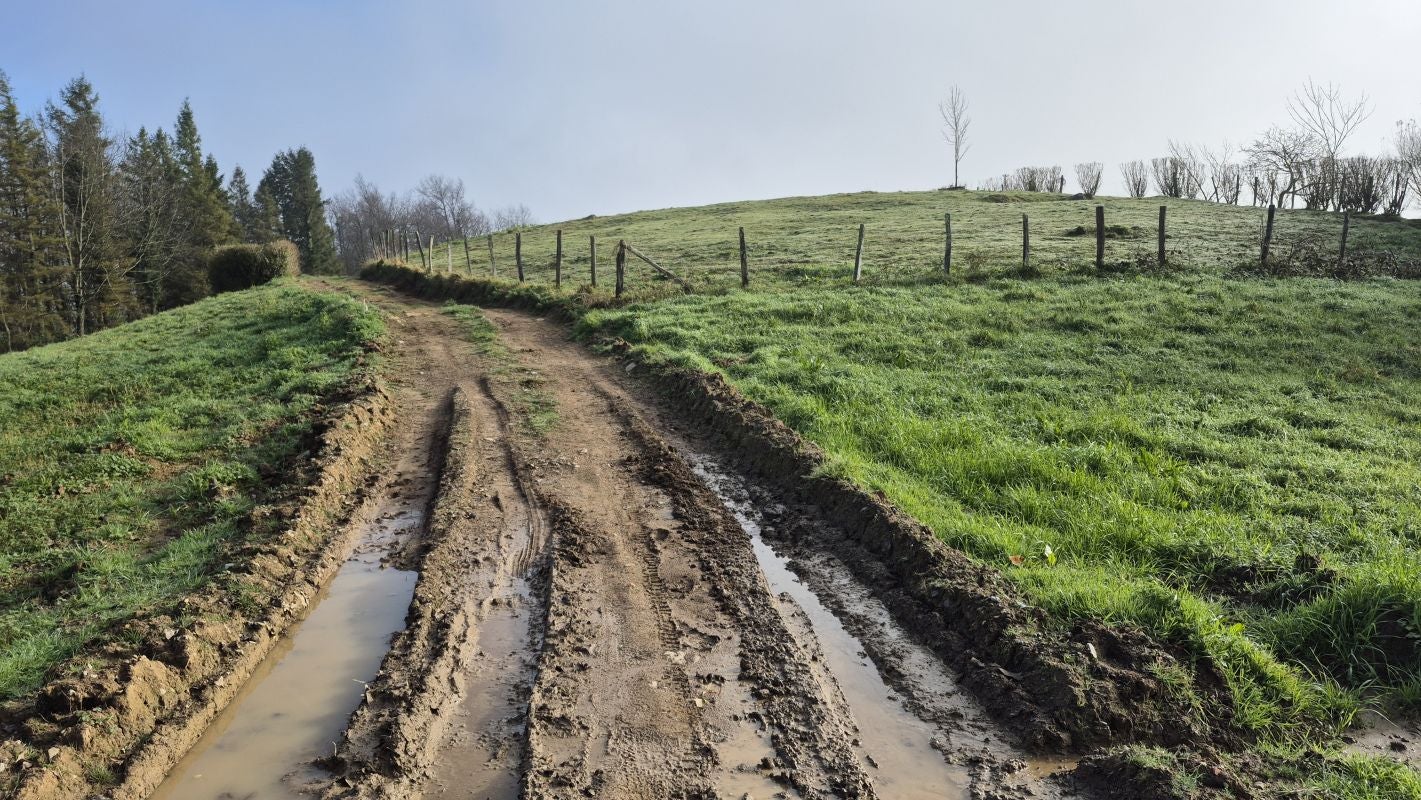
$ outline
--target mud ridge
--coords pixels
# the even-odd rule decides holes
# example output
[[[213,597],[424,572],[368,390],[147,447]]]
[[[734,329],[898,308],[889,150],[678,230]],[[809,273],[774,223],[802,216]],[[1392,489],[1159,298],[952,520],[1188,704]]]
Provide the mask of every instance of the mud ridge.
[[[130,800],[146,797],[199,738],[275,646],[283,633],[307,614],[312,601],[344,562],[356,540],[347,522],[366,497],[373,478],[373,461],[386,439],[394,415],[389,394],[381,382],[368,378],[348,389],[344,400],[329,404],[313,430],[311,461],[294,467],[296,476],[282,498],[253,511],[253,519],[272,518],[285,524],[280,536],[232,552],[230,577],[219,578],[180,604],[181,621],[165,617],[134,620],[117,640],[139,641],[133,646],[112,645],[103,652],[84,654],[90,666],[75,677],[58,680],[43,688],[32,711],[12,715],[25,719],[16,738],[0,744],[0,752],[39,752],[38,760],[16,765],[5,796],[26,800],[96,797]],[[254,619],[235,611],[238,597],[253,592],[272,599]],[[108,784],[106,773],[117,776],[117,784]]]
[[[421,781],[428,779],[462,694],[459,677],[462,666],[473,658],[484,598],[469,579],[488,565],[521,562],[535,585],[542,582],[537,553],[500,554],[500,542],[489,522],[490,498],[478,495],[475,487],[485,478],[484,461],[512,463],[504,447],[487,444],[503,437],[482,437],[487,415],[478,413],[476,394],[460,386],[453,390],[446,410],[447,440],[423,550],[417,566],[421,573],[403,632],[397,635],[377,677],[371,682],[335,755],[326,766],[340,775],[326,797],[408,797]]]

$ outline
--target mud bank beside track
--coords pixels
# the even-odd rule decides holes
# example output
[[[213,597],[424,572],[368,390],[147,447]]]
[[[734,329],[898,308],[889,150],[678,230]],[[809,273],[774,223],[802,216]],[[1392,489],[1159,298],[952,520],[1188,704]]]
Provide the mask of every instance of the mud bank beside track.
[[[115,641],[137,642],[86,655],[87,669],[43,688],[30,715],[16,721],[18,736],[0,744],[0,754],[31,754],[0,777],[7,796],[22,800],[57,800],[96,797],[131,800],[148,796],[236,695],[291,625],[304,617],[315,597],[347,559],[357,537],[347,522],[372,482],[372,467],[395,416],[386,386],[369,377],[328,410],[314,428],[310,461],[297,466],[288,499],[252,512],[285,521],[281,535],[232,553],[229,574],[182,602],[177,619],[164,617],[131,622]],[[254,597],[262,599],[257,611],[243,613]]]

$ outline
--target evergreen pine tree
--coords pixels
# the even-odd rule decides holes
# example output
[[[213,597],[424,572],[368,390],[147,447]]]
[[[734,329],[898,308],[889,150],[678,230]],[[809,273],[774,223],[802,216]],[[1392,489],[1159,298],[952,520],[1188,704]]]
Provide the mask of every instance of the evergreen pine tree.
[[[226,192],[230,210],[240,232],[240,238],[247,242],[261,242],[269,240],[269,235],[263,235],[262,209],[254,198],[245,171],[237,165],[233,170]]]
[[[239,230],[228,205],[215,159],[201,151],[201,140],[190,103],[185,100],[180,109],[175,127],[174,152],[183,188],[183,208],[187,221],[186,232],[187,250],[166,275],[163,291],[163,303],[167,307],[193,301],[209,293],[205,265],[206,259],[213,247],[235,241],[239,235]]]
[[[49,190],[49,169],[42,134],[33,121],[22,117],[5,74],[0,70],[0,346],[7,352],[63,338],[66,334],[62,280],[63,269],[57,263],[59,242],[53,228],[60,215]]]
[[[277,154],[259,185],[258,200],[266,217],[274,214],[278,217],[281,233],[296,244],[301,254],[303,272],[329,275],[339,270],[333,233],[326,219],[325,208],[316,175],[313,155],[306,147]]]

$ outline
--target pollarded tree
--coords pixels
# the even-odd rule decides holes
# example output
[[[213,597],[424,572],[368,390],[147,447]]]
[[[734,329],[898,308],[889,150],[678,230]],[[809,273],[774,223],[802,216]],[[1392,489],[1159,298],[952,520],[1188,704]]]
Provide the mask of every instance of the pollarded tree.
[[[1094,198],[1097,194],[1102,181],[1103,169],[1103,162],[1087,162],[1074,165],[1074,168],[1078,183],[1083,194],[1088,198]]]
[[[1130,197],[1138,199],[1143,198],[1148,189],[1149,172],[1144,161],[1140,160],[1132,160],[1120,164],[1120,172],[1126,188],[1127,193]]]
[[[326,219],[325,206],[317,179],[313,154],[306,147],[277,154],[258,187],[258,201],[265,215],[275,214],[279,221],[280,233],[295,243],[300,251],[303,271],[316,274],[332,274],[339,271],[334,235]]]

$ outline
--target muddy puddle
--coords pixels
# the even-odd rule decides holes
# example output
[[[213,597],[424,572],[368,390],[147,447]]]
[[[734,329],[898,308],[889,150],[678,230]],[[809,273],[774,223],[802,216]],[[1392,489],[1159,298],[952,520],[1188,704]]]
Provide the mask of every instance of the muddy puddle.
[[[343,565],[325,591],[318,595],[310,615],[287,633],[230,704],[152,796],[156,800],[294,800],[305,797],[300,788],[324,777],[311,761],[329,754],[362,696],[366,681],[374,676],[389,645],[391,635],[402,628],[418,574],[385,566],[386,556],[424,522],[423,509],[380,515],[366,525],[355,554]]]
[[[946,730],[919,717],[906,707],[898,691],[892,688],[866,653],[863,643],[846,628],[844,623],[790,568],[788,560],[761,537],[762,516],[745,497],[744,489],[707,457],[687,454],[694,471],[713,490],[751,538],[754,553],[773,593],[779,598],[780,612],[791,630],[806,632],[819,642],[828,679],[837,685],[859,730],[859,755],[880,796],[911,800],[968,796],[971,779],[966,768],[949,763],[939,748],[945,743]],[[901,666],[921,681],[935,683],[938,691],[952,694],[951,679],[928,657]],[[835,575],[835,581],[867,598],[869,594],[845,575]],[[894,630],[905,643],[908,638],[887,618],[886,608],[877,623]]]

